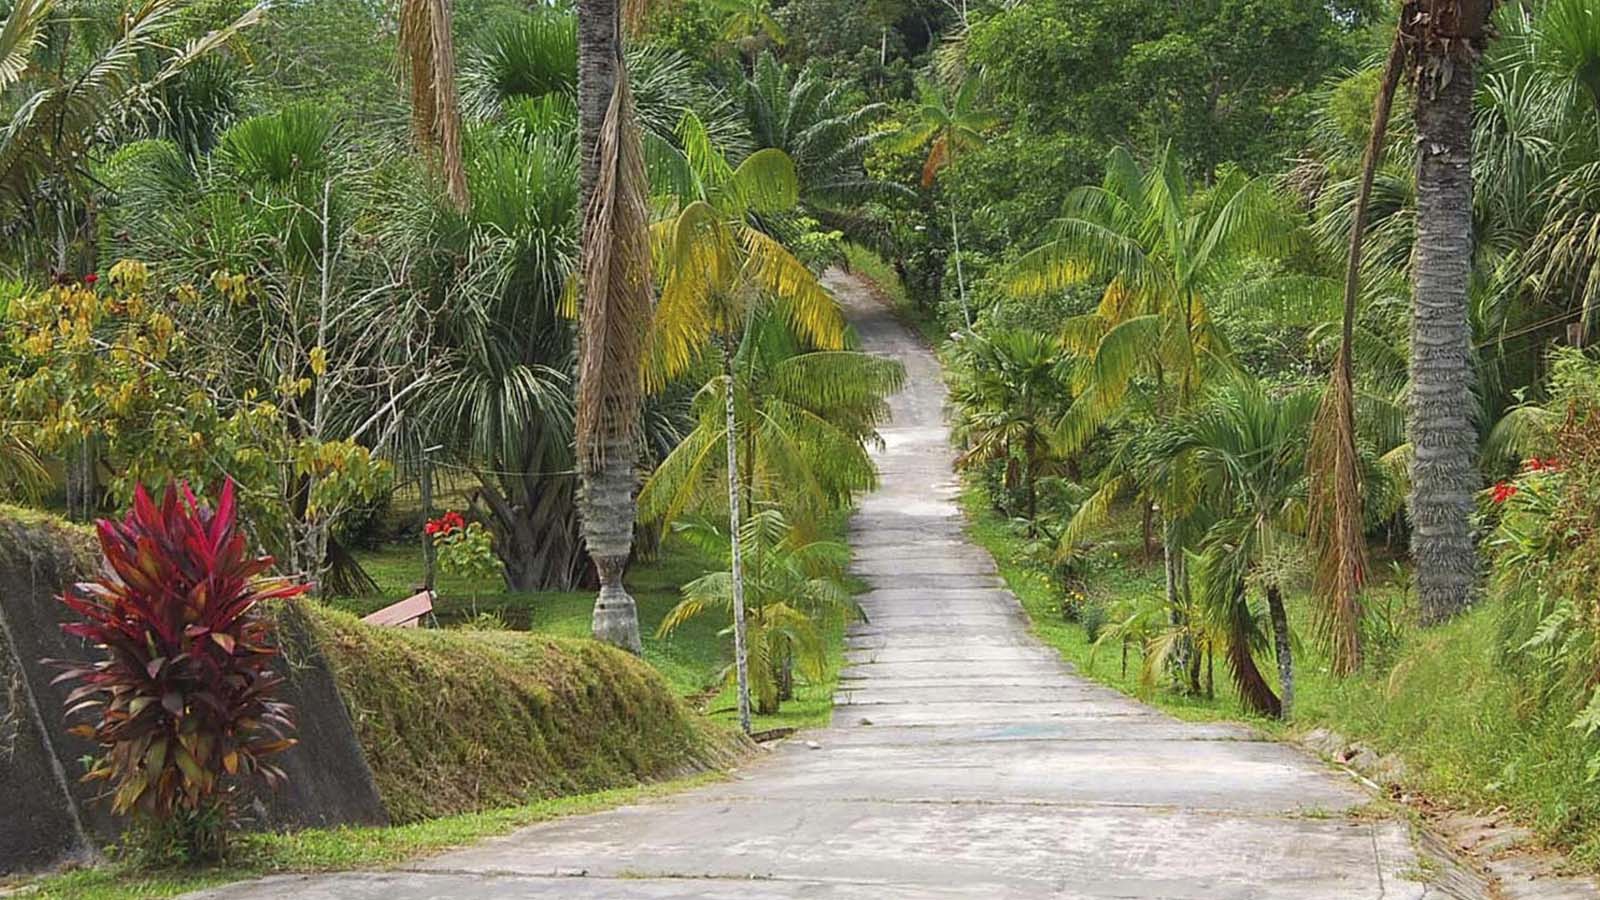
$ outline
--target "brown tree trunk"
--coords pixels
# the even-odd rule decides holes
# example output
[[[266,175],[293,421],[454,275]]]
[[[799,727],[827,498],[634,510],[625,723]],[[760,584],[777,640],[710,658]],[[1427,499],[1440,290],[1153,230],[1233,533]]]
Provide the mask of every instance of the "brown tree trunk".
[[[1274,633],[1276,657],[1279,671],[1281,699],[1281,715],[1286,718],[1292,714],[1294,699],[1294,677],[1291,640],[1285,606],[1280,588],[1276,583],[1268,585],[1266,590],[1270,616]]]
[[[1417,232],[1412,264],[1413,288],[1408,434],[1414,452],[1410,505],[1417,588],[1423,622],[1435,623],[1455,615],[1469,604],[1475,591],[1477,561],[1470,523],[1479,478],[1474,466],[1476,446],[1468,300],[1473,258],[1472,132],[1476,58],[1483,42],[1488,0],[1427,0],[1410,4],[1405,11],[1420,43],[1415,115],[1417,131]]]

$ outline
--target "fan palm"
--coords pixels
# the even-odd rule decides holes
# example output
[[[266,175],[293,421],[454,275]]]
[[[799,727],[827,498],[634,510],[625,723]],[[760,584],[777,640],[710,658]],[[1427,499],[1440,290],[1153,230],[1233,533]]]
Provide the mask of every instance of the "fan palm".
[[[750,563],[743,576],[745,601],[742,614],[747,632],[749,685],[757,710],[766,715],[777,711],[781,700],[788,697],[788,670],[793,663],[808,677],[818,681],[825,676],[829,658],[826,629],[863,617],[844,582],[850,549],[842,543],[807,539],[804,530],[793,526],[777,509],[759,509],[741,524],[740,543],[749,552]],[[665,637],[685,622],[712,609],[733,611],[735,576],[731,569],[706,574],[682,587],[682,601],[663,619],[657,633]],[[682,523],[677,532],[711,555],[731,559],[729,534],[706,521]],[[737,680],[736,673],[729,671],[730,680]]]
[[[782,149],[794,162],[800,182],[803,203],[814,210],[836,213],[867,200],[910,195],[903,186],[868,176],[863,161],[866,150],[884,134],[869,127],[886,109],[883,103],[851,103],[843,85],[834,85],[812,66],[793,73],[772,54],[763,54],[742,87],[742,103],[745,121],[757,147]]]
[[[1025,499],[1021,512],[1032,526],[1037,512],[1038,480],[1058,458],[1054,451],[1053,427],[1071,400],[1064,381],[1069,369],[1057,339],[1028,330],[1001,330],[983,335],[973,335],[959,344],[959,360],[951,392],[959,413],[954,430],[967,448],[957,459],[958,467],[967,468],[996,463],[1004,464],[1004,486],[1009,490],[1021,490]]]

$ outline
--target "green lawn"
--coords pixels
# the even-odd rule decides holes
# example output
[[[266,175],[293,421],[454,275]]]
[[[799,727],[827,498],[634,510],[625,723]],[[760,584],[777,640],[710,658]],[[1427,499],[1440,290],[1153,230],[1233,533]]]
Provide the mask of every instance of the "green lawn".
[[[1146,699],[1179,718],[1243,720],[1273,735],[1292,736],[1321,726],[1407,761],[1409,788],[1438,803],[1470,810],[1504,807],[1588,871],[1600,870],[1600,796],[1586,768],[1593,745],[1569,724],[1573,710],[1540,708],[1498,663],[1499,609],[1487,603],[1443,627],[1424,630],[1405,624],[1403,585],[1380,583],[1367,593],[1367,604],[1400,622],[1383,644],[1371,645],[1365,670],[1348,679],[1335,678],[1310,637],[1310,598],[1303,586],[1288,596],[1296,644],[1297,700],[1292,721],[1280,723],[1249,715],[1241,708],[1224,664],[1216,665],[1215,698],[1180,696],[1167,690],[1141,691],[1138,649],[1131,651],[1127,675],[1114,647],[1094,652],[1080,624],[1066,621],[1061,613],[1062,595],[1043,568],[1026,558],[1026,542],[992,509],[980,490],[969,486],[964,498],[973,538],[993,553],[1002,573],[1030,617],[1034,632],[1091,678]],[[1116,522],[1103,537],[1102,563],[1087,578],[1085,593],[1102,603],[1161,589],[1161,563],[1140,561],[1135,523],[1130,519]],[[1263,673],[1276,683],[1276,665],[1265,654],[1259,659]]]

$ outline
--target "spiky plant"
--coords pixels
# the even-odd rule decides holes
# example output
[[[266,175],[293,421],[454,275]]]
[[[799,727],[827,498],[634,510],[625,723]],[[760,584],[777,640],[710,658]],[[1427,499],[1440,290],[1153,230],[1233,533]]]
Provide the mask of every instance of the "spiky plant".
[[[94,660],[63,662],[58,680],[77,684],[67,697],[67,718],[84,720],[69,729],[101,749],[85,780],[108,782],[113,812],[135,816],[176,836],[192,859],[215,859],[223,853],[239,790],[255,780],[276,787],[284,775],[269,759],[294,744],[292,709],[275,696],[284,682],[277,668],[271,620],[262,615],[261,604],[302,594],[308,586],[288,579],[263,577],[273,564],[271,558],[252,556],[248,536],[237,517],[234,486],[228,481],[211,509],[184,486],[169,486],[158,506],[141,486],[124,521],[100,520],[96,528],[105,567],[98,579],[73,585],[60,600],[80,618],[62,628],[96,649]]]

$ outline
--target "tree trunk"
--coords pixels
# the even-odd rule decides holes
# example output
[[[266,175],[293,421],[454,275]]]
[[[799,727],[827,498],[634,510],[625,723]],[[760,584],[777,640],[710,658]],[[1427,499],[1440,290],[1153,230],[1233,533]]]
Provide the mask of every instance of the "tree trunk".
[[[422,461],[419,479],[420,483],[420,497],[424,518],[430,521],[434,516],[433,495],[433,478],[432,461],[425,456]],[[424,570],[423,589],[431,591],[435,585],[436,551],[432,536],[424,532],[422,539]]]
[[[641,385],[639,365],[650,314],[651,281],[645,174],[624,62],[619,0],[580,0],[577,6],[579,39],[578,96],[581,157],[580,198],[583,213],[581,275],[583,285],[575,427],[578,465],[581,476],[579,504],[583,537],[600,585],[593,612],[592,633],[598,639],[638,654],[643,652],[636,605],[622,583],[632,548],[636,511],[635,491]]]
[[[734,394],[735,386],[732,339],[726,337],[723,342],[723,358],[725,379],[725,413],[727,472],[728,485],[735,664],[739,724],[746,735],[752,732],[745,621],[744,592],[741,538],[741,507],[737,431]]]
[[[1266,589],[1270,616],[1274,633],[1276,656],[1280,678],[1281,714],[1283,718],[1291,717],[1294,703],[1294,678],[1291,641],[1285,605],[1280,587],[1272,582]]]
[[[578,22],[578,82],[577,87],[580,146],[580,209],[588,210],[600,171],[600,136],[619,73],[622,49],[619,0],[578,0],[576,7]]]
[[[1479,481],[1473,464],[1476,446],[1468,306],[1473,250],[1472,138],[1475,52],[1462,52],[1463,37],[1481,36],[1487,4],[1479,0],[1428,0],[1415,114],[1417,131],[1417,234],[1412,263],[1413,290],[1408,435],[1414,452],[1410,503],[1417,591],[1424,623],[1439,623],[1464,609],[1473,597],[1477,561],[1469,522]]]
[[[1231,600],[1235,607],[1229,617],[1230,625],[1225,649],[1231,676],[1246,708],[1255,713],[1278,719],[1282,714],[1281,703],[1256,665],[1251,644],[1252,630],[1246,605],[1244,584],[1240,581],[1232,587]]]

